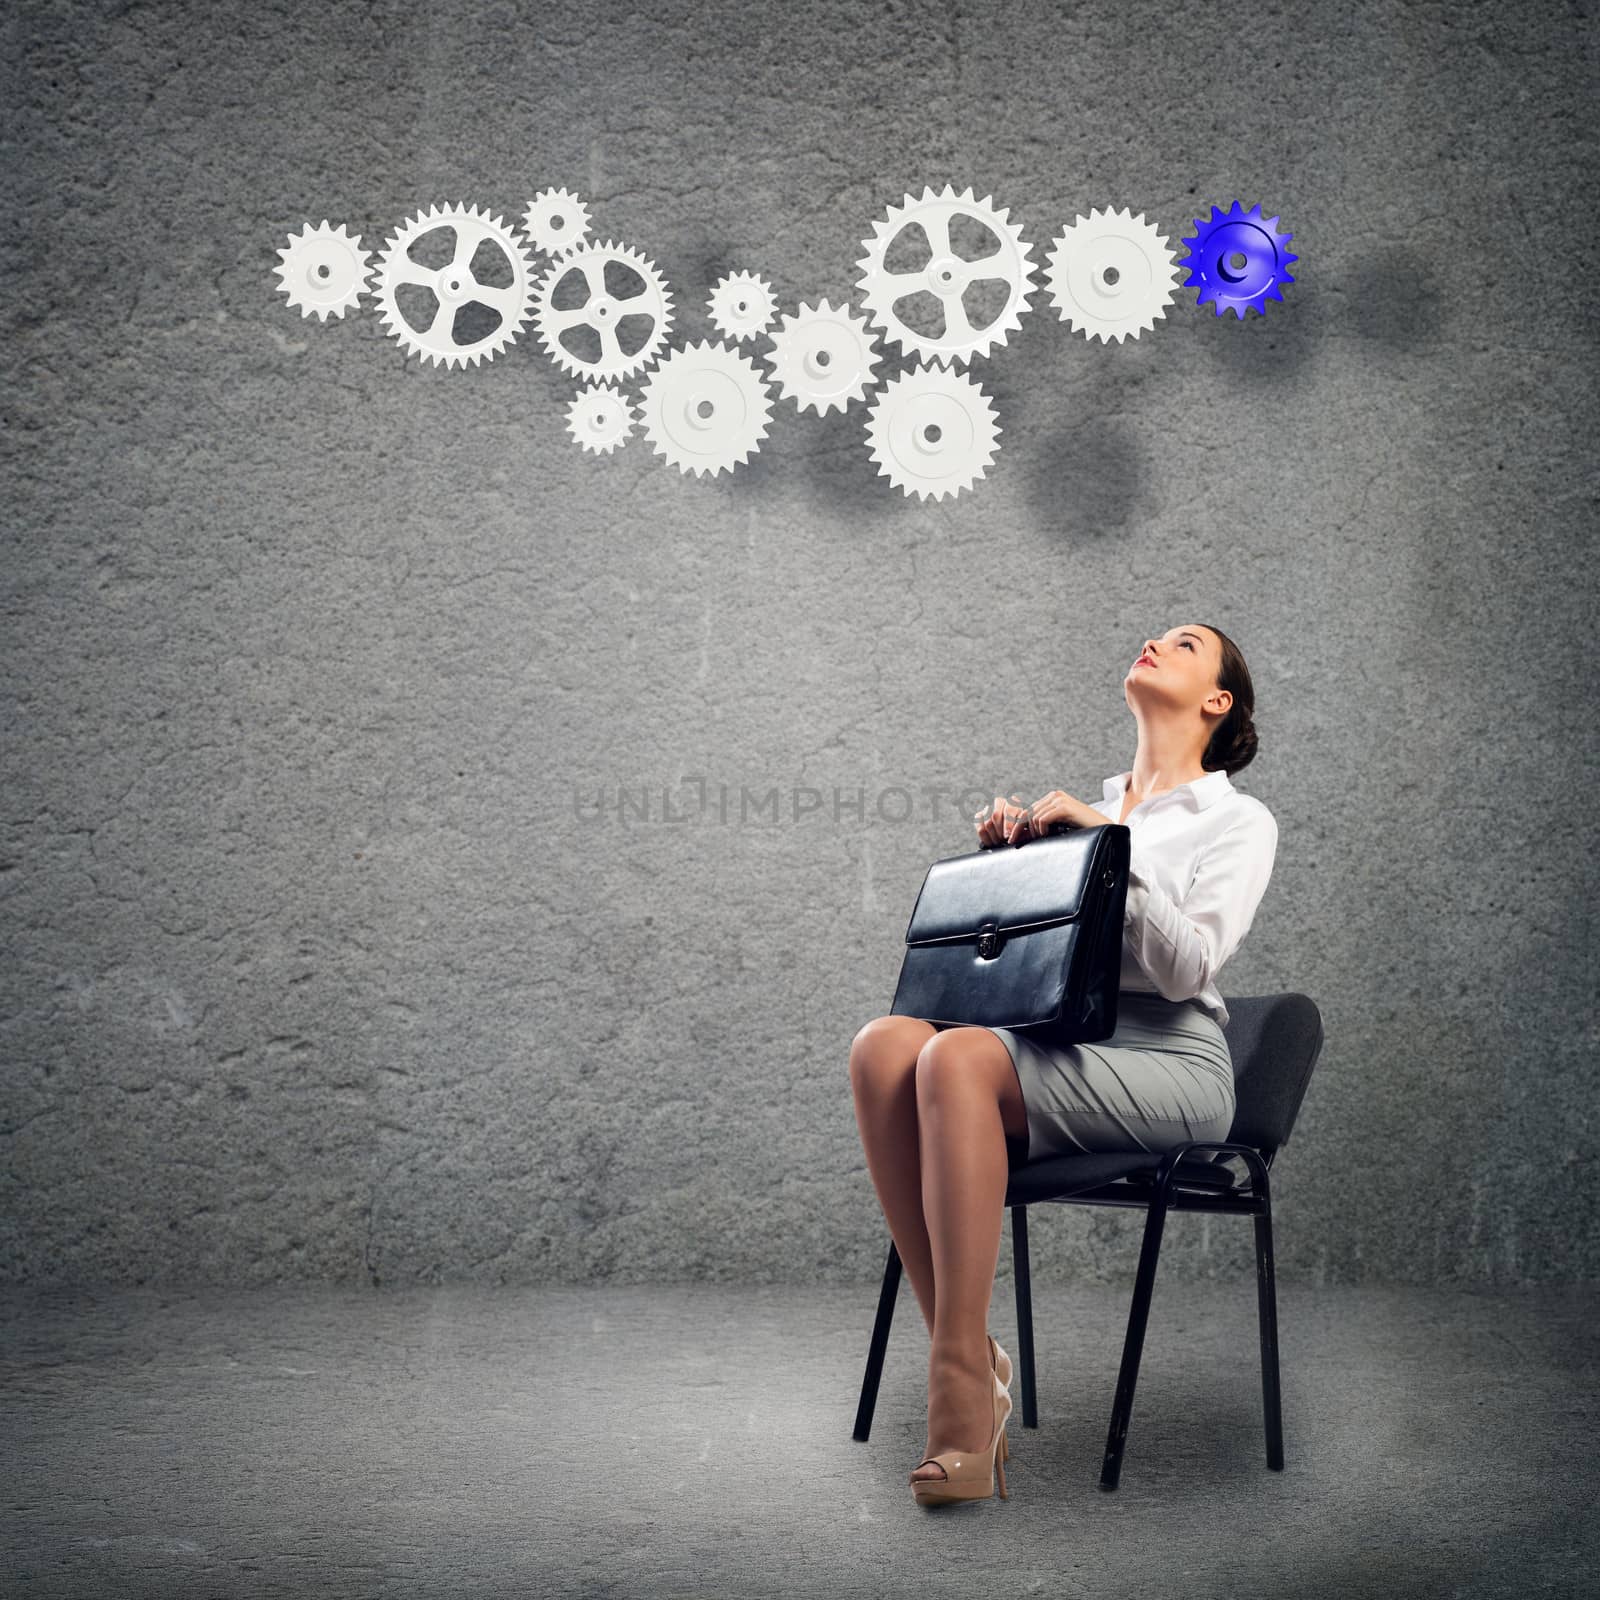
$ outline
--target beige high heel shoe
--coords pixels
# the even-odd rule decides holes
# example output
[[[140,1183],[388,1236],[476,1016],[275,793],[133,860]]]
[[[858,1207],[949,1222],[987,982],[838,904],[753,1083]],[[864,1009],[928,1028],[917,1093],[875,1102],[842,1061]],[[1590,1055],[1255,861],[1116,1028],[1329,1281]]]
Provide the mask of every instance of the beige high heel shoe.
[[[1012,1362],[1007,1354],[991,1334],[988,1338],[991,1349],[991,1364],[995,1371],[1001,1388],[1008,1391],[1013,1373]]]
[[[995,1493],[997,1480],[1000,1498],[1009,1499],[1005,1477],[1004,1462],[1009,1455],[1004,1428],[1013,1408],[1009,1391],[1000,1387],[997,1371],[993,1397],[994,1431],[987,1445],[977,1454],[957,1449],[926,1457],[913,1468],[913,1472],[930,1463],[939,1465],[945,1474],[944,1478],[910,1479],[914,1498],[919,1504],[930,1505],[989,1497]]]
[[[992,1335],[988,1335],[991,1351],[991,1364],[996,1374],[997,1383],[1000,1389],[1005,1392],[1009,1401],[1009,1387],[1013,1372],[1012,1362],[1007,1354]],[[1002,1434],[1000,1455],[999,1459],[1002,1463],[1009,1458],[1009,1447],[1006,1437]]]

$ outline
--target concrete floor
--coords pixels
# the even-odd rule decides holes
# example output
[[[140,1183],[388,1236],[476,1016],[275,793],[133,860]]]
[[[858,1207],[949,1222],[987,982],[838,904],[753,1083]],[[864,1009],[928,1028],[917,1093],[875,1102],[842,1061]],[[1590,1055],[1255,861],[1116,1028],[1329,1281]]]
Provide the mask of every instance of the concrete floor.
[[[1102,1492],[1097,1479],[1124,1328],[1126,1293],[1092,1286],[1035,1289],[1040,1428],[1021,1428],[1020,1373],[1014,1382],[1010,1499],[931,1511],[912,1504],[906,1479],[923,1446],[927,1338],[908,1287],[903,1287],[871,1439],[850,1439],[877,1288],[335,1289],[9,1293],[3,1298],[4,1593],[106,1597],[203,1595],[688,1596],[1139,1594],[1387,1597],[1591,1595],[1600,1581],[1595,1413],[1597,1295],[1575,1290],[1494,1294],[1279,1286],[1286,1463],[1280,1474],[1265,1468],[1252,1282],[1158,1285],[1119,1490]],[[1011,1284],[998,1283],[992,1328],[1016,1357]]]

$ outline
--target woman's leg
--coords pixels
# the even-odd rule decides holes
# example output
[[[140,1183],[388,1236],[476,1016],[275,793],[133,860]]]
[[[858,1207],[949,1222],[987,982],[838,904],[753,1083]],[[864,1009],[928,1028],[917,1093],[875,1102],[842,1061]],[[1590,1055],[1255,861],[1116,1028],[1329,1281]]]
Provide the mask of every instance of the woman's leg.
[[[928,1455],[955,1449],[980,1451],[992,1433],[994,1384],[986,1336],[1010,1164],[1009,1140],[1027,1141],[1027,1110],[1006,1044],[986,1027],[958,1027],[939,1032],[922,1047],[916,1062],[915,1084],[922,1170],[922,1210],[928,1232],[937,1291],[929,1366]],[[912,1473],[913,1478],[940,1478],[943,1468],[930,1464]]]
[[[853,1040],[850,1053],[850,1072],[858,1124],[870,1174],[901,1261],[920,1306],[931,1338],[936,1315],[935,1280],[928,1232],[924,1222],[917,1108],[916,1070],[920,1049],[938,1033],[932,1024],[909,1016],[880,1016],[864,1024]]]

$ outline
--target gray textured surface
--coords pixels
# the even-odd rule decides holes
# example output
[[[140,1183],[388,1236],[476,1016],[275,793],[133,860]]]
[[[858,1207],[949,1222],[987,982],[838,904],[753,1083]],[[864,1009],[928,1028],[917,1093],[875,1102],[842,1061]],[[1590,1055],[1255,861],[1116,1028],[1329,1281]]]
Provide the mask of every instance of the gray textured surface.
[[[845,1074],[850,1036],[890,1000],[905,918],[928,861],[971,847],[967,814],[893,816],[895,787],[1096,793],[1134,750],[1120,679],[1149,631],[1210,620],[1236,637],[1255,670],[1262,754],[1240,779],[1280,820],[1276,876],[1224,989],[1306,991],[1324,1010],[1328,1048],[1276,1183],[1284,1280],[1507,1283],[1597,1276],[1595,866],[1595,24],[1589,8],[1529,6],[623,6],[566,9],[13,4],[4,13],[5,301],[0,1276],[13,1281],[875,1279],[886,1236],[863,1165]],[[546,184],[580,191],[601,235],[636,243],[670,278],[684,336],[709,336],[704,295],[726,269],[761,271],[783,301],[847,292],[870,225],[908,192],[949,180],[1009,205],[1037,249],[1090,204],[1131,204],[1176,238],[1210,202],[1262,200],[1294,235],[1298,280],[1258,324],[1179,304],[1137,344],[1086,345],[1044,297],[982,373],[1006,429],[988,478],[957,501],[917,503],[881,479],[861,444],[862,406],[824,421],[779,404],[765,448],[730,478],[683,478],[640,442],[598,461],[566,437],[567,378],[526,339],[483,368],[446,372],[404,359],[371,310],[325,325],[286,309],[271,271],[287,232],[327,216],[377,243],[419,206],[461,199],[515,215]],[[1106,1215],[1040,1243],[1040,1280],[1123,1271],[1136,1223]],[[739,788],[867,791],[867,817],[737,822]],[[1248,1272],[1245,1232],[1169,1249],[1164,1273]],[[661,820],[695,776],[733,795],[732,819]],[[576,816],[574,793],[648,792],[649,816]]]
[[[88,1298],[13,1291],[0,1301],[0,1411],[9,1475],[1,1550],[19,1593],[136,1600],[196,1595],[857,1597],[1172,1593],[1213,1600],[1246,1592],[1308,1600],[1470,1600],[1590,1596],[1600,1560],[1592,1413],[1598,1360],[1594,1294],[1544,1287],[1480,1294],[1367,1286],[1285,1289],[1280,1298],[1285,1466],[1266,1467],[1251,1285],[1168,1285],[1154,1305],[1117,1491],[1097,1487],[1128,1306],[1126,1287],[1043,1291],[1036,1303],[1039,1427],[1021,1426],[1021,1369],[1014,1376],[1007,1500],[929,1510],[913,1504],[907,1480],[925,1444],[926,1336],[908,1293],[893,1333],[869,1439],[851,1439],[875,1296],[860,1289],[702,1286],[539,1289],[286,1287],[256,1292],[118,1290]],[[1014,1318],[998,1293],[991,1327],[1015,1359]]]

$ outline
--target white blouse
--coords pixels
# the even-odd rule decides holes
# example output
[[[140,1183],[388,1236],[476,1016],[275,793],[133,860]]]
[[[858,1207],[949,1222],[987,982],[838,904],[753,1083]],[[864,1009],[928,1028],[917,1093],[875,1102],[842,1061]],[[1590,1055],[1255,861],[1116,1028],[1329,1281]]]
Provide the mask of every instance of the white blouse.
[[[1137,804],[1127,816],[1131,845],[1120,988],[1158,993],[1170,1000],[1196,998],[1225,1027],[1229,1016],[1215,979],[1248,931],[1273,870],[1278,828],[1271,811],[1259,799],[1236,790],[1222,768]],[[1132,772],[1105,779],[1104,798],[1092,808],[1118,822]]]

